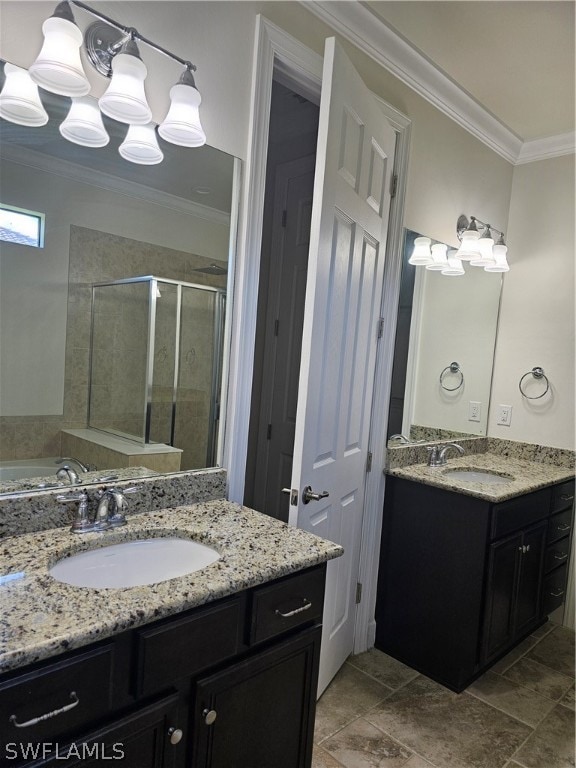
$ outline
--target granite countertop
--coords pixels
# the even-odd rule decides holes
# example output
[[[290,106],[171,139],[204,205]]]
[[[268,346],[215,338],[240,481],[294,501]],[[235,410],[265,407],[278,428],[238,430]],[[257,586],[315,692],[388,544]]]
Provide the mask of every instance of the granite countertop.
[[[139,514],[130,518],[126,526],[102,533],[70,534],[68,527],[4,538],[0,543],[0,602],[2,615],[0,621],[0,672],[16,668],[186,610],[340,556],[344,552],[340,546],[253,510],[221,500]],[[154,585],[119,589],[94,589],[71,586],[55,581],[47,570],[59,559],[69,554],[127,540],[155,536],[174,536],[193,539],[213,547],[222,555],[219,560],[199,571]]]
[[[447,464],[441,467],[429,467],[425,464],[413,464],[401,467],[387,469],[387,474],[457,492],[493,502],[501,502],[536,490],[547,486],[574,478],[574,468],[563,467],[541,462],[513,458],[494,453],[486,452],[455,457],[452,455],[448,456]],[[494,473],[513,478],[507,483],[498,485],[445,478],[444,473],[454,469],[487,470]]]

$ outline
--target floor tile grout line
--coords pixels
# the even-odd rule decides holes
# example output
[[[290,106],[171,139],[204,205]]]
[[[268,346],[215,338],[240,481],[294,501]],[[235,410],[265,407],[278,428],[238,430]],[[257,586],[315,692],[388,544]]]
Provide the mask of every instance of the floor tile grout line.
[[[529,723],[517,716],[512,714],[508,711],[499,707],[474,693],[467,690],[462,692],[467,694],[477,700],[491,707],[495,710],[501,713],[530,728],[534,731],[538,725],[542,722],[549,713],[544,714],[537,724],[533,725]],[[548,699],[554,705],[558,703]]]
[[[315,742],[318,746],[322,746],[325,741],[331,738],[350,725],[355,722],[373,709],[387,699],[383,698],[378,701],[377,703],[370,707],[364,712],[356,715],[342,725],[338,727],[335,731],[324,737],[319,742]]]
[[[423,755],[419,752],[413,747],[409,746],[376,724],[369,720],[367,720],[371,725],[381,732],[381,733],[394,741],[413,753],[415,755],[419,757],[426,762],[429,763],[432,768],[442,768],[434,763],[428,758]]]
[[[351,666],[356,670],[360,672],[372,680],[387,688],[389,688],[391,693],[394,693],[402,688],[409,682],[417,677],[420,673],[414,670],[414,677],[410,680],[401,684],[398,688],[394,688],[388,684],[383,682],[379,679],[375,677],[361,668],[355,665],[348,658],[345,663],[349,664]],[[407,667],[409,669],[413,668]]]

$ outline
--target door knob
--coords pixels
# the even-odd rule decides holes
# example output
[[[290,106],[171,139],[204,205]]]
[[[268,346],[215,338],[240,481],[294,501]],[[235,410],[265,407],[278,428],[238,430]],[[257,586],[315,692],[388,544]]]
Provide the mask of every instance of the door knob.
[[[215,710],[204,709],[202,713],[203,718],[206,725],[212,725],[215,721],[217,717],[217,714]]]
[[[168,731],[169,740],[172,745],[177,745],[181,740],[183,736],[182,730],[177,728],[171,727]]]
[[[311,486],[307,485],[304,489],[302,495],[302,500],[304,504],[308,504],[311,501],[317,501],[321,499],[329,496],[329,491],[323,491],[319,493],[312,490]]]

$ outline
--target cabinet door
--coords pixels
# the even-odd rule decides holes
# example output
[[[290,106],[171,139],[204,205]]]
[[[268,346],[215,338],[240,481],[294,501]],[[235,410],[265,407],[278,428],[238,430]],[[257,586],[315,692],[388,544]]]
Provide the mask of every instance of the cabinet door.
[[[179,732],[171,737],[172,729],[183,728],[184,717],[178,714],[179,701],[176,694],[142,708],[108,726],[77,739],[73,743],[64,745],[48,742],[38,745],[36,751],[31,751],[30,745],[14,745],[20,757],[25,754],[29,760],[24,765],[30,768],[57,768],[62,765],[71,768],[98,768],[116,763],[124,768],[179,768],[184,763],[185,739],[178,740]],[[38,758],[29,763],[31,757]],[[14,765],[21,764],[16,759]]]
[[[483,649],[483,660],[488,660],[506,647],[512,640],[514,633],[515,605],[516,587],[518,579],[522,546],[522,534],[518,533],[499,540],[491,545],[489,551]]]
[[[520,552],[520,565],[518,591],[516,600],[515,635],[520,636],[540,619],[541,589],[543,572],[545,540],[547,525],[547,520],[524,531],[522,541],[522,548]]]
[[[192,768],[308,768],[311,763],[321,627],[303,631],[295,637],[199,681],[196,685]]]

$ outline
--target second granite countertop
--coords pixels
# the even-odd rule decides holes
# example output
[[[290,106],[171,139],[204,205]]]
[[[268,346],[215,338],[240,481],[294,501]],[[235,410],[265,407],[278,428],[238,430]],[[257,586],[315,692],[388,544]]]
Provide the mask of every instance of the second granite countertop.
[[[16,668],[212,601],[340,556],[344,550],[338,545],[254,511],[226,501],[215,501],[132,516],[126,526],[107,532],[72,535],[65,527],[3,539],[0,543],[0,602],[2,609],[0,640],[0,672]],[[153,585],[118,589],[97,589],[76,587],[58,582],[50,576],[49,569],[56,561],[70,554],[128,540],[156,536],[175,536],[192,539],[213,547],[221,556],[218,561],[196,572]]]
[[[430,467],[425,464],[414,464],[386,470],[390,475],[442,488],[496,503],[522,495],[550,485],[569,480],[574,478],[574,469],[546,463],[511,458],[499,454],[487,452],[448,458],[447,464],[440,467]],[[457,469],[482,470],[510,477],[509,483],[494,485],[486,483],[458,480],[446,477],[445,473]]]

